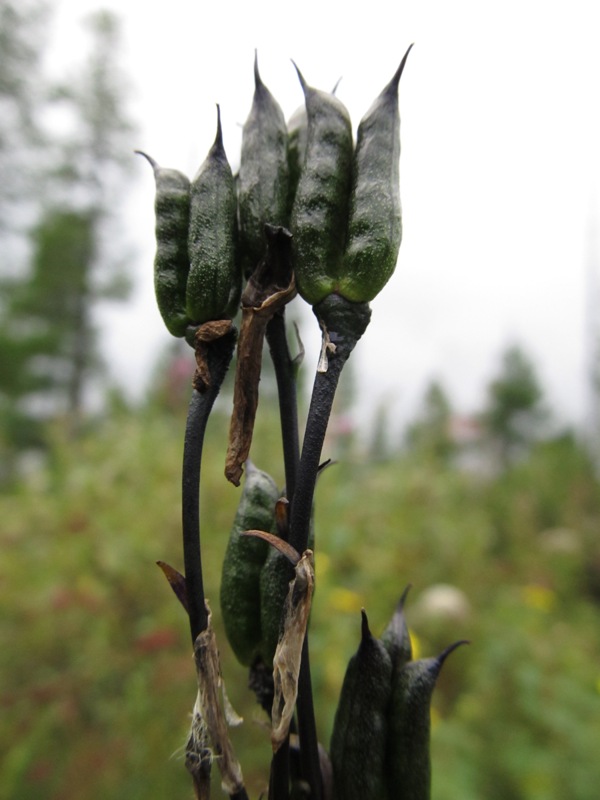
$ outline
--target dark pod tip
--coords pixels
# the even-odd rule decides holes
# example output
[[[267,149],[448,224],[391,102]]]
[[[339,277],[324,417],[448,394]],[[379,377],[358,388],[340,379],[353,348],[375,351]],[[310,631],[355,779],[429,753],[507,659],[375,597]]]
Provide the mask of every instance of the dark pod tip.
[[[361,611],[361,640],[365,641],[372,638],[372,635],[369,627],[367,615],[364,607]]]
[[[259,91],[265,88],[262,79],[260,75],[258,64],[258,56],[257,49],[255,49],[254,70],[255,91]]]
[[[389,83],[382,92],[382,94],[393,94],[397,93],[400,79],[402,74],[409,54],[415,43],[411,43],[403,57],[394,75]]]
[[[217,129],[215,139],[210,152],[209,156],[226,161],[226,157],[224,147],[222,129],[220,109],[220,105],[216,104],[217,112]]]
[[[160,169],[158,164],[153,158],[143,151],[139,150],[134,150],[134,154],[139,154],[147,160],[153,169],[155,173]]]
[[[455,650],[461,645],[470,644],[470,640],[460,640],[445,648],[436,658],[435,661],[438,666],[438,671],[440,670],[447,657]]]
[[[296,63],[292,59],[292,63],[296,71],[303,91],[306,97],[306,95],[310,87],[308,85],[305,79]]]

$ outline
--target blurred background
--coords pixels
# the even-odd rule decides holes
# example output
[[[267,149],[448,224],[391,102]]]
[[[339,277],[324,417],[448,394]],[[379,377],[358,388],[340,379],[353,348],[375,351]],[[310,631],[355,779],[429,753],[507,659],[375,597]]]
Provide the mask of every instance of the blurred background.
[[[374,633],[382,632],[405,585],[412,583],[407,609],[416,656],[433,655],[455,639],[472,640],[446,663],[433,703],[433,800],[590,800],[597,795],[600,724],[600,497],[598,483],[600,460],[600,161],[600,113],[595,99],[600,68],[592,3],[407,3],[395,9],[378,0],[354,11],[338,2],[196,5],[180,0],[143,7],[132,1],[0,0],[0,798],[186,797],[192,794],[181,753],[195,691],[185,618],[154,562],[161,558],[180,569],[179,474],[193,354],[165,331],[155,306],[152,286],[154,177],[134,151],[142,148],[162,164],[193,175],[213,142],[219,101],[229,161],[238,166],[242,125],[251,106],[255,47],[263,79],[290,117],[303,98],[290,58],[294,58],[311,84],[336,91],[356,125],[414,40],[400,89],[404,235],[397,272],[373,304],[373,320],[343,376],[324,454],[339,462],[319,482],[317,501],[317,591],[312,619],[311,647],[321,740],[327,743],[346,662],[358,644],[361,607],[366,607]],[[203,531],[207,576],[230,695],[247,722],[233,734],[253,798],[265,788],[270,738],[221,631],[217,599],[222,557],[239,495],[222,477],[232,384],[227,382],[210,424],[203,469]],[[284,483],[274,381],[266,359],[252,460]],[[319,350],[319,331],[310,311],[297,299],[291,309],[307,352],[300,375],[304,413]],[[355,506],[357,488],[368,501]]]

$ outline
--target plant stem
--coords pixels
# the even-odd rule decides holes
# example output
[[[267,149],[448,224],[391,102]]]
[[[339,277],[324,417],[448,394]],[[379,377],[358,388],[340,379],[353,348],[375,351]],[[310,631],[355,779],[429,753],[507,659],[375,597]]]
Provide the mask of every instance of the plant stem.
[[[286,487],[286,494],[290,504],[295,492],[296,480],[299,460],[299,438],[295,363],[290,357],[286,335],[285,324],[285,308],[274,315],[268,324],[266,331],[266,335],[275,371],[278,390]]]
[[[295,364],[290,357],[285,328],[285,309],[283,308],[272,317],[266,329],[266,336],[277,380],[287,499],[291,502],[295,489],[299,457],[299,441]],[[269,791],[269,800],[288,800],[290,779],[289,746],[289,736],[274,755],[271,764]]]
[[[192,643],[195,643],[197,636],[207,627],[208,617],[204,596],[200,539],[200,503],[199,488],[203,442],[209,415],[220,389],[232,357],[236,339],[235,329],[232,327],[230,331],[220,338],[205,344],[205,362],[210,378],[209,385],[203,384],[193,390],[188,412],[184,443],[182,478],[182,522],[184,567],[189,609],[189,619]]]
[[[290,523],[290,543],[300,554],[307,548],[315,487],[323,444],[341,371],[354,347],[366,328],[370,319],[370,310],[367,304],[350,302],[336,295],[331,295],[313,309],[322,326],[324,333],[324,350],[315,379],[298,470],[294,495],[291,502]],[[319,800],[322,796],[322,786],[312,691],[307,637],[305,637],[299,678],[297,707],[302,771],[311,788],[311,797]],[[323,359],[327,347],[329,355]]]
[[[325,370],[316,372],[298,470],[297,481],[290,514],[290,542],[300,554],[307,546],[315,488],[323,444],[341,371],[367,326],[370,319],[370,310],[367,303],[352,303],[337,295],[330,295],[313,309],[324,330],[324,349],[328,338],[331,347]]]

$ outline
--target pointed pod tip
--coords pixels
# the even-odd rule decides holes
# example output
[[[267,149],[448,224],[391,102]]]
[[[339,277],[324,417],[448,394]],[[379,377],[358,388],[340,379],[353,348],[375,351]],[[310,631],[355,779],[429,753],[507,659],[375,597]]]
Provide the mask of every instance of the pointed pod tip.
[[[402,74],[409,54],[411,50],[415,43],[411,43],[408,48],[403,57],[395,73],[387,87],[384,89],[384,93],[387,92],[397,92],[399,84],[400,79]]]
[[[456,642],[452,644],[447,647],[437,656],[436,661],[439,665],[440,668],[449,655],[460,646],[470,644],[469,640],[464,639]]]
[[[369,626],[368,619],[365,608],[361,608],[361,639],[364,641],[372,636]]]
[[[155,160],[149,155],[143,151],[139,150],[134,150],[134,153],[140,155],[146,159],[149,163],[155,172],[159,169],[159,166]]]
[[[215,139],[213,144],[213,148],[223,153],[224,149],[221,118],[220,106],[217,102],[216,106],[217,112],[217,129]]]
[[[309,87],[305,79],[298,66],[292,58],[291,60],[293,65],[296,71],[303,91],[305,95]]]
[[[254,69],[254,73],[255,89],[262,88],[263,84],[260,74],[258,64],[258,52],[255,48]]]

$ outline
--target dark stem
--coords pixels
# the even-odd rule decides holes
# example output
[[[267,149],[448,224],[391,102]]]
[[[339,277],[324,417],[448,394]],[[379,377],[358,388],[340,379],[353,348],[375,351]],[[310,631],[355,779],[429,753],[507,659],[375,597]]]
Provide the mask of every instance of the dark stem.
[[[232,357],[236,339],[235,328],[225,335],[207,344],[205,348],[205,356],[210,376],[210,385],[202,387],[202,392],[194,387],[190,402],[185,432],[182,477],[182,518],[184,567],[189,609],[189,618],[192,641],[194,644],[199,633],[206,629],[208,618],[204,595],[200,540],[200,520],[199,515],[200,505],[199,488],[203,442],[209,415],[220,389]]]
[[[286,335],[285,322],[285,309],[275,314],[268,324],[266,331],[266,336],[275,371],[278,391],[286,487],[286,495],[290,503],[294,495],[299,458],[299,444],[296,375],[296,368],[294,362],[290,356]]]
[[[323,329],[323,353],[315,379],[308,415],[294,495],[291,503],[290,522],[290,543],[300,554],[307,548],[315,488],[324,440],[340,375],[344,365],[367,326],[370,319],[370,310],[367,303],[352,303],[336,295],[331,295],[313,309]],[[308,647],[308,637],[304,642],[298,688],[297,708],[301,758],[303,776],[311,788],[311,797],[320,800],[322,796],[322,785],[311,683]]]
[[[299,439],[295,365],[290,356],[285,329],[285,309],[281,309],[270,320],[266,330],[266,336],[276,376],[278,392],[286,487],[286,495],[289,502],[294,495],[299,458]],[[289,737],[274,755],[271,764],[269,791],[269,800],[288,800],[289,796],[290,770],[289,755]]]
[[[289,800],[290,795],[289,778],[290,773],[289,754],[289,735],[272,758],[268,794],[268,800]]]

